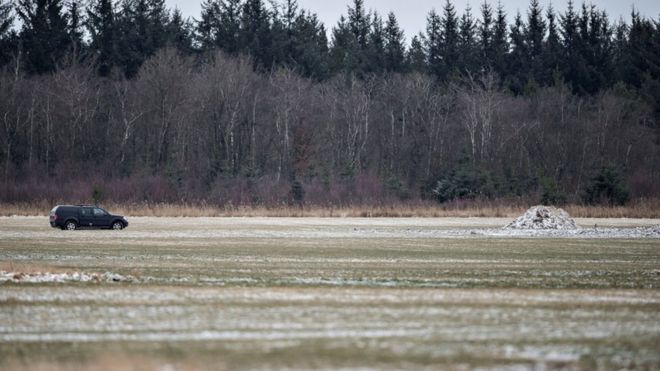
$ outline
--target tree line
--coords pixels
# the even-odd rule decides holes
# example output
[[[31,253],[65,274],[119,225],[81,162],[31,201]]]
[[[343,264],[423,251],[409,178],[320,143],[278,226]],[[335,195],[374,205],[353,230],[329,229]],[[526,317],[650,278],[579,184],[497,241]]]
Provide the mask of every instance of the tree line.
[[[631,197],[658,196],[660,175],[660,23],[632,11],[631,22],[611,22],[606,13],[591,5],[571,3],[561,14],[532,0],[525,15],[516,14],[511,25],[502,7],[483,2],[476,18],[469,7],[460,16],[450,1],[428,15],[426,31],[407,42],[393,12],[384,17],[366,10],[362,0],[356,0],[329,33],[315,14],[301,8],[292,0],[267,5],[263,0],[205,0],[199,20],[184,19],[179,11],[167,9],[163,0],[94,0],[84,3],[55,0],[19,0],[16,5],[0,0],[0,103],[3,174],[1,201],[27,201],[37,198],[74,201],[89,198],[92,188],[102,187],[107,198],[117,201],[203,201],[221,204],[276,204],[284,202],[324,204],[385,203],[431,199],[441,202],[478,198],[520,198],[555,203],[570,201],[623,203]],[[65,188],[48,187],[50,180],[65,182]]]

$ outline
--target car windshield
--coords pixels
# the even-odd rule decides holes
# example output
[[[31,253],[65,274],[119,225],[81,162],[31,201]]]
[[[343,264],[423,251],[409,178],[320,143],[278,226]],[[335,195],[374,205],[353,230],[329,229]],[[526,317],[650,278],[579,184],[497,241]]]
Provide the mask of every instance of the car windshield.
[[[95,208],[93,212],[94,212],[94,216],[102,216],[107,215],[107,212],[104,210],[99,208]]]

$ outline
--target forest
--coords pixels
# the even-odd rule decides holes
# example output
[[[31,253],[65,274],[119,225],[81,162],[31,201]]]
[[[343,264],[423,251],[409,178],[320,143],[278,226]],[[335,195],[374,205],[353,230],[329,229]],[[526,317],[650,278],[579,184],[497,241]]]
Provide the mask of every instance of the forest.
[[[524,14],[506,14],[501,6],[484,1],[475,9],[458,9],[449,1],[439,1],[438,9],[428,12],[426,31],[406,38],[393,13],[383,15],[367,10],[362,0],[354,0],[336,24],[327,28],[314,13],[299,7],[295,0],[204,0],[200,16],[188,19],[159,0],[16,0],[0,0],[0,202],[99,202],[203,203],[222,206],[333,205],[394,205],[404,203],[445,203],[460,200],[520,200],[528,202],[616,205],[660,196],[660,20],[633,12],[628,19],[613,19],[595,5],[570,3],[566,9],[552,9],[532,0]]]

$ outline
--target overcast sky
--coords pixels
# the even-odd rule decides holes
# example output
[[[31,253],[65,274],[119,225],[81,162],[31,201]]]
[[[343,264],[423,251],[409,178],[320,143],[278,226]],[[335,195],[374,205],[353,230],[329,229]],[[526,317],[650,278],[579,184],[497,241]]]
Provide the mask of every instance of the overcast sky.
[[[401,26],[405,30],[407,38],[425,29],[426,16],[431,9],[441,10],[445,1],[441,0],[365,0],[366,7],[379,12],[383,16],[392,11],[396,14]],[[657,19],[660,15],[660,0],[595,0],[590,2],[606,10],[613,20],[623,16],[627,21],[633,6],[639,10],[642,15]],[[298,0],[300,6],[316,13],[329,30],[335,25],[342,14],[346,14],[347,6],[353,2],[352,0]],[[177,7],[187,16],[199,18],[201,0],[167,0],[170,7]],[[525,15],[530,0],[501,0],[510,18],[518,10]],[[478,16],[478,9],[483,0],[452,0],[460,14],[468,3],[472,6],[474,15]],[[552,4],[556,10],[563,11],[568,0],[553,0]],[[545,7],[549,4],[549,0],[540,0],[541,4]],[[498,0],[491,0],[490,3],[496,5]],[[576,0],[575,4],[582,4],[581,0]]]

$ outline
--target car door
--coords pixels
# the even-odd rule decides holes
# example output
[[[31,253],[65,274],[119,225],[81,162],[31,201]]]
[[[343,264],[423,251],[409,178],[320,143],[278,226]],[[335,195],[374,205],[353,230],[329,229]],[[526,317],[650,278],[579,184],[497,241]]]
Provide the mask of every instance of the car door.
[[[94,208],[93,211],[94,217],[94,221],[93,226],[96,227],[101,228],[110,227],[111,220],[110,219],[110,215],[104,210],[100,208]]]
[[[93,208],[89,207],[81,207],[79,210],[79,227],[92,227],[94,223]]]

